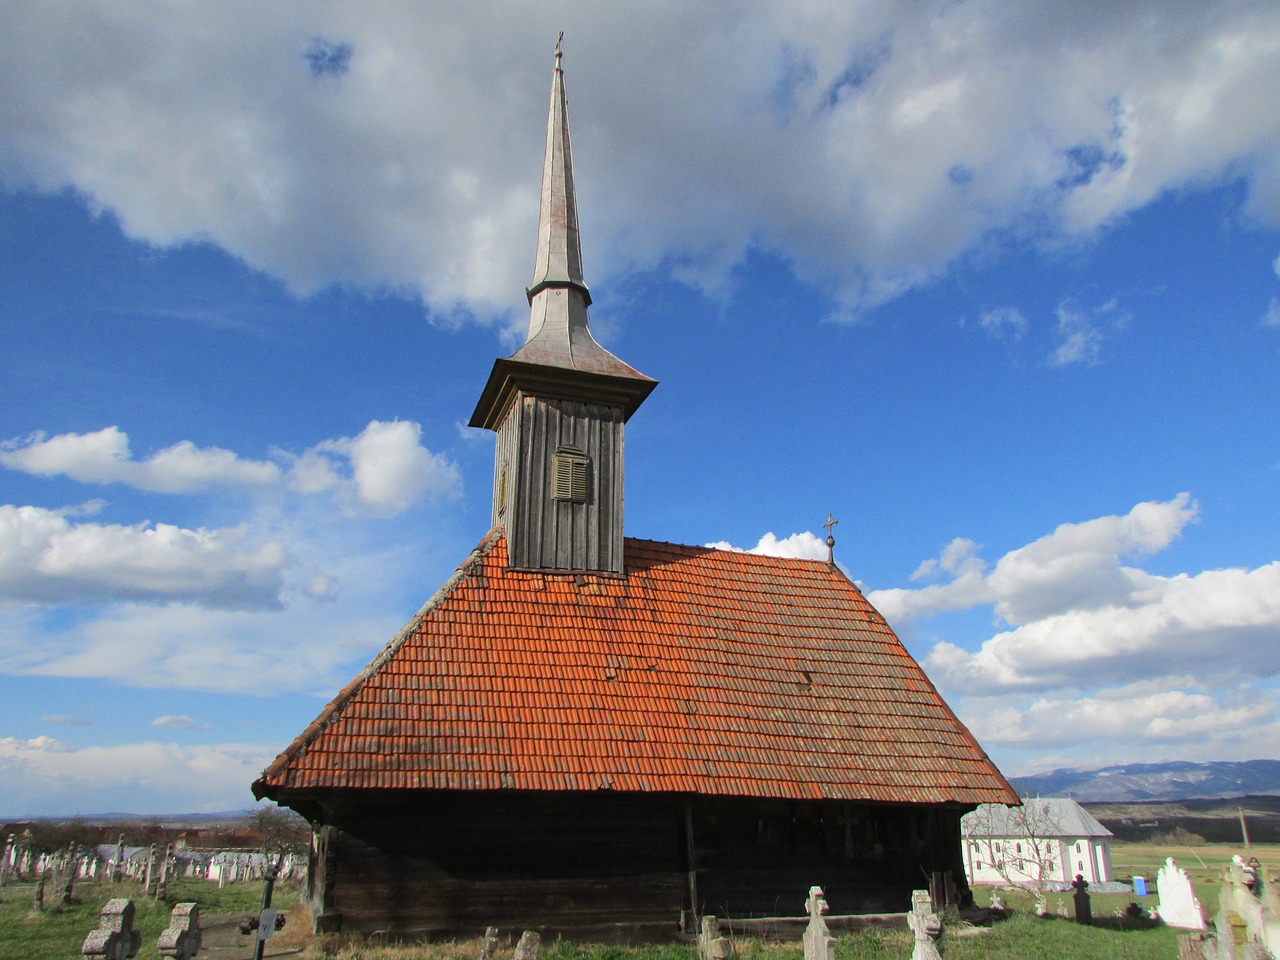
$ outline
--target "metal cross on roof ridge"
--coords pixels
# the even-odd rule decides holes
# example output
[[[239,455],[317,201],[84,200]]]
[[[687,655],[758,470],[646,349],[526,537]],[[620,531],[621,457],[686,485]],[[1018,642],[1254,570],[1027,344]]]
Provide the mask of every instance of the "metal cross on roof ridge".
[[[834,550],[835,540],[833,534],[833,529],[840,521],[833,519],[833,515],[829,512],[827,521],[821,525],[828,530],[828,535],[825,542],[828,547],[828,563],[834,564]]]

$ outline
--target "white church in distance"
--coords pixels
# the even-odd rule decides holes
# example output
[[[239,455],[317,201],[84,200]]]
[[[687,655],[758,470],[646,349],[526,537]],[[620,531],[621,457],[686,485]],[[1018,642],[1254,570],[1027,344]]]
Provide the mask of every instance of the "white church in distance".
[[[961,819],[964,868],[971,885],[1000,885],[1021,886],[1072,882],[1078,874],[1091,884],[1113,880],[1109,843],[1113,834],[1073,800],[1068,798],[1034,798],[1025,800],[1020,808],[994,804],[982,804]]]

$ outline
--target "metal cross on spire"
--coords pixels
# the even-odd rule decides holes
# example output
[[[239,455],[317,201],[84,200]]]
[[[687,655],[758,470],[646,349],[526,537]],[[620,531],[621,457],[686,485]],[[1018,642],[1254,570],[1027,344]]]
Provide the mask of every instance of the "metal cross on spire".
[[[560,31],[558,37],[554,53],[556,64],[555,62],[555,67],[557,70],[561,69],[561,59],[563,55],[561,47],[564,35],[564,31]]]
[[[833,535],[833,528],[840,522],[833,519],[833,515],[829,512],[827,521],[821,525],[828,530],[828,535],[826,539],[826,544],[828,548],[828,563],[834,564],[834,553],[835,539]]]

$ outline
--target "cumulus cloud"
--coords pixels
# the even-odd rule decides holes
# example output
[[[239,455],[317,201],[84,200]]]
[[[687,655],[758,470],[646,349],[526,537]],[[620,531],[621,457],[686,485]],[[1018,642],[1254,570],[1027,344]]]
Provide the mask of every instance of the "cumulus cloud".
[[[356,437],[327,441],[314,448],[298,462],[302,484],[313,487],[344,486],[328,455],[336,454],[344,457],[350,465],[351,481],[345,493],[350,508],[376,516],[394,516],[424,498],[434,503],[459,498],[461,491],[461,477],[457,466],[442,455],[433,453],[420,445],[420,425],[406,421],[383,422],[373,421]]]
[[[754,548],[738,548],[725,541],[704,544],[709,548],[768,556],[800,559],[827,560],[828,549],[824,540],[805,530],[781,539],[771,532],[764,534]]]
[[[145,491],[172,493],[193,493],[215,486],[272,486],[280,481],[280,469],[273,463],[240,459],[235,453],[215,447],[200,449],[189,441],[182,441],[139,461],[132,458],[127,435],[114,425],[95,432],[83,434],[70,433],[49,437],[40,431],[22,440],[10,440],[0,445],[0,465],[29,474],[44,476],[64,476],[85,483],[121,483]]]
[[[1133,589],[1122,596],[1083,595],[1077,608],[1049,614],[992,636],[974,654],[949,643],[938,643],[925,659],[925,667],[948,685],[976,692],[1004,689],[1050,689],[1094,682],[1097,673],[1104,670],[1111,681],[1135,680],[1159,672],[1195,672],[1218,679],[1236,677],[1270,678],[1280,672],[1280,653],[1273,640],[1280,631],[1280,560],[1252,570],[1226,569],[1166,578],[1149,574],[1134,578]]]
[[[1128,514],[1060,525],[1052,533],[1004,555],[990,571],[976,553],[976,544],[960,537],[950,543],[939,558],[924,561],[913,575],[914,580],[931,578],[943,572],[951,576],[947,582],[915,589],[899,588],[873,591],[868,598],[891,621],[907,621],[990,603],[1005,623],[1020,624],[1069,611],[1110,606],[1138,596],[1153,581],[1143,571],[1123,565],[1122,560],[1152,554],[1168,546],[1197,515],[1198,507],[1185,492],[1169,501],[1139,503]]]
[[[165,523],[143,523],[129,526],[70,521],[68,512],[29,506],[0,505],[0,599],[44,604],[109,600],[164,602],[183,600],[214,608],[237,609],[272,608],[278,606],[287,554],[279,542],[249,543],[245,527],[216,530],[186,529]]]
[[[1173,576],[1156,575],[1124,562],[1165,550],[1198,515],[1198,508],[1186,493],[1169,501],[1139,503],[1127,514],[1061,525],[1050,534],[1006,554],[990,569],[975,554],[969,540],[952,541],[939,559],[924,562],[916,573],[925,578],[947,573],[949,581],[917,588],[874,591],[867,596],[892,622],[904,623],[942,613],[990,605],[1001,623],[1009,625],[972,651],[950,642],[937,642],[923,661],[930,674],[947,687],[972,695],[1098,686],[1100,673],[1113,685],[1152,676],[1193,675],[1224,680],[1274,677],[1280,670],[1280,652],[1272,640],[1280,630],[1280,560],[1252,569],[1219,569]]]
[[[186,747],[155,741],[107,746],[75,748],[48,736],[26,739],[0,736],[0,808],[12,813],[73,814],[83,812],[86,796],[91,794],[98,809],[150,813],[190,810],[201,812],[243,808],[247,803],[247,786],[274,756],[276,749],[256,744],[226,744]],[[130,810],[140,797],[146,797],[147,810]]]
[[[983,743],[998,745],[1034,744],[1037,748],[1065,747],[1091,741],[1136,738],[1147,744],[1163,745],[1192,740],[1198,741],[1256,736],[1276,721],[1277,705],[1274,696],[1244,686],[1221,697],[1183,689],[1147,690],[1138,685],[1077,697],[1039,697],[1025,707],[1008,707],[981,714],[971,729]]]
[[[753,247],[781,253],[801,275],[827,286],[852,314],[937,276],[965,252],[1007,236],[1053,243],[1088,235],[1171,190],[1238,178],[1249,215],[1280,224],[1280,121],[1265,92],[1280,87],[1280,12],[1273,3],[1172,4],[1141,0],[1080,13],[1074,3],[905,5],[887,0],[795,4],[753,0],[731,10],[684,4],[563,6],[575,26],[566,46],[584,221],[600,276],[656,267],[712,290],[721,286]],[[246,0],[101,5],[85,0],[57,0],[0,14],[0,183],[52,191],[72,188],[117,216],[128,235],[163,245],[204,238],[305,292],[338,282],[415,290],[437,315],[494,317],[519,311],[510,294],[528,281],[528,249],[508,238],[532,235],[552,35],[543,9],[509,1],[490,8],[386,2],[357,10],[336,1],[268,7]],[[1084,328],[1064,337],[1061,362],[1086,362],[1097,345]]]
[[[128,435],[115,426],[84,434],[70,433],[49,437],[41,432],[0,444],[0,466],[39,476],[65,476],[84,483],[120,483],[143,491],[193,495],[217,487],[237,487],[251,491],[284,489],[303,494],[332,493],[352,512],[384,517],[400,514],[425,498],[434,504],[461,496],[460,470],[446,455],[433,453],[421,444],[421,427],[412,421],[372,421],[356,437],[325,440],[298,456],[282,450],[273,451],[276,462],[243,459],[233,452],[214,447],[200,448],[185,439],[142,460],[132,458]]]

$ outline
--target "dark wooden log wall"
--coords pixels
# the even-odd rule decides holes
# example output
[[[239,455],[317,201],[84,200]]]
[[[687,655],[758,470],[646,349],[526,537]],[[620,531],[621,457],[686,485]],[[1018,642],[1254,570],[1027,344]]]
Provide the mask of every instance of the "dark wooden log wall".
[[[696,916],[708,913],[723,917],[801,916],[809,886],[823,886],[833,914],[906,911],[911,890],[930,887],[961,901],[967,895],[960,858],[959,809],[618,794],[604,791],[592,794],[427,794],[332,799],[314,808],[328,824],[316,832],[306,899],[321,928],[412,936],[473,936],[492,924],[506,930],[537,928],[569,932],[623,923],[676,933],[682,920],[692,933]]]

